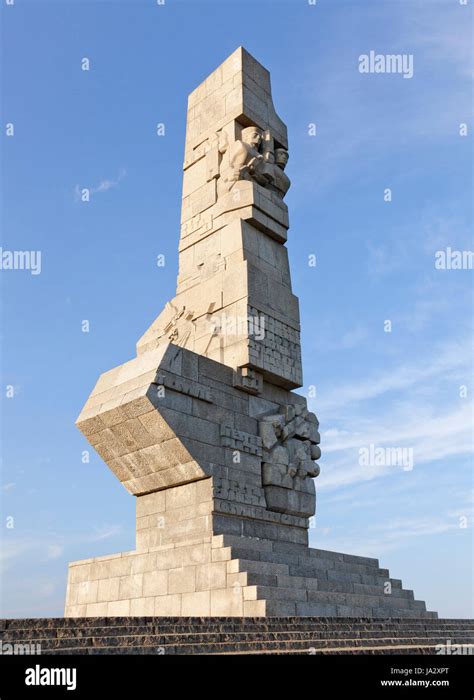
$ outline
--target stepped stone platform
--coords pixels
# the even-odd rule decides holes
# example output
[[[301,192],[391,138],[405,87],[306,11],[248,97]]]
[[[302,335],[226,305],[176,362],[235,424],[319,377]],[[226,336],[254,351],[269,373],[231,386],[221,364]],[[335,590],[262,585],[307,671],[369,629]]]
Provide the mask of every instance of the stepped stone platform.
[[[70,565],[66,617],[133,615],[190,615],[190,611],[199,611],[199,616],[327,616],[420,618],[435,619],[438,613],[427,611],[424,601],[415,600],[413,591],[403,588],[401,580],[391,578],[388,570],[380,567],[377,559],[310,548],[304,544],[222,534],[189,544],[165,546],[141,552],[136,551],[82,561]],[[197,489],[197,484],[191,484],[188,489]]]
[[[305,617],[232,618],[226,617],[201,618],[193,617],[105,617],[101,618],[43,618],[0,621],[0,631],[3,645],[26,643],[40,645],[38,652],[43,655],[132,655],[162,655],[297,654],[303,655],[362,654],[438,654],[455,653],[474,654],[474,620],[450,619],[402,618],[396,619]]]

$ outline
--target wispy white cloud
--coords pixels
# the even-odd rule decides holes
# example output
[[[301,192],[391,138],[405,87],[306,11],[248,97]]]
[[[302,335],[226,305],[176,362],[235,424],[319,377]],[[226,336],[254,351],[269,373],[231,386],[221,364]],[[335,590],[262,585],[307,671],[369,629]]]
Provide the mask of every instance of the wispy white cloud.
[[[473,406],[469,397],[463,398],[458,388],[463,381],[468,384],[472,369],[472,345],[470,337],[448,341],[434,345],[430,353],[422,353],[408,364],[400,357],[393,357],[384,369],[369,374],[361,380],[335,386],[310,403],[319,416],[322,428],[321,433],[323,455],[321,461],[322,471],[317,483],[320,490],[334,489],[390,475],[403,467],[388,464],[368,466],[360,463],[359,450],[368,446],[406,448],[413,449],[414,469],[424,464],[454,457],[469,457],[473,452]],[[442,395],[447,387],[449,392],[449,401]]]
[[[407,407],[403,414],[388,410],[382,417],[365,418],[359,421],[355,420],[354,432],[335,440],[322,433],[323,454],[321,475],[318,479],[319,490],[332,489],[390,475],[397,471],[401,472],[403,467],[389,464],[369,465],[359,464],[359,450],[368,446],[406,448],[413,450],[414,470],[425,464],[456,457],[469,457],[473,451],[472,424],[472,407],[466,404],[457,410],[423,419],[417,417],[416,406]]]
[[[53,543],[55,544],[48,545],[47,548],[47,555],[48,559],[56,559],[60,557],[63,553],[64,551],[64,546],[65,545]]]
[[[101,527],[95,529],[95,533],[88,538],[88,541],[101,541],[112,537],[118,534],[122,531],[122,527],[119,525],[115,525],[105,525]]]
[[[465,27],[469,26],[471,22],[469,3],[464,6],[460,3],[452,4],[438,4],[435,12],[427,12],[424,6],[423,11],[423,17],[407,25],[406,30],[410,40],[423,50],[426,54],[435,64],[441,62],[461,78],[470,79],[473,74],[472,47],[472,36],[470,31],[465,31]]]
[[[429,538],[449,532],[458,532],[462,534],[472,528],[472,515],[466,508],[468,516],[467,528],[461,528],[460,517],[466,515],[466,510],[458,513],[446,510],[437,515],[424,515],[417,517],[409,517],[397,518],[364,527],[363,532],[355,529],[348,535],[337,535],[330,529],[325,533],[324,540],[319,540],[319,546],[336,551],[356,553],[362,555],[379,557],[387,552],[396,550],[415,538]]]
[[[469,249],[471,236],[471,225],[454,212],[459,203],[451,200],[448,213],[444,204],[445,211],[442,215],[438,209],[438,205],[432,202],[428,203],[417,219],[404,226],[397,225],[396,230],[386,232],[382,242],[378,234],[375,240],[370,237],[366,242],[367,252],[367,270],[370,276],[379,279],[390,275],[402,273],[415,269],[420,273],[420,264],[428,272],[435,270],[435,252],[449,246],[455,249]],[[440,281],[443,277],[443,273],[436,272]],[[440,303],[442,299],[435,300]]]
[[[4,535],[2,542],[2,545],[0,551],[0,566],[3,571],[9,568],[17,559],[22,558],[29,549],[31,549],[31,545],[29,541],[16,539],[13,541],[8,541]]]
[[[64,555],[70,547],[84,543],[99,542],[112,538],[122,532],[122,526],[118,524],[107,524],[97,527],[91,532],[66,537],[62,535],[52,533],[40,538],[35,535],[20,537],[12,534],[4,538],[0,554],[0,565],[3,570],[9,568],[19,560],[23,559],[30,553],[42,560],[53,560],[58,559]]]
[[[355,327],[349,330],[341,336],[341,347],[345,349],[350,349],[356,347],[362,343],[366,340],[369,334],[367,328],[361,324],[357,324]]]
[[[347,409],[349,405],[379,397],[390,392],[411,389],[418,384],[429,381],[435,378],[441,378],[444,382],[451,373],[457,372],[460,368],[464,368],[468,380],[472,361],[472,339],[468,337],[464,339],[452,340],[437,344],[429,357],[418,357],[417,361],[407,364],[399,357],[397,365],[394,361],[392,366],[387,366],[382,370],[370,374],[361,380],[334,386],[329,392],[320,394],[317,404],[317,409],[320,414],[324,413],[327,417],[337,417],[342,409]]]
[[[125,178],[127,173],[125,169],[121,168],[118,173],[117,177],[114,179],[108,179],[108,178],[101,180],[97,186],[88,186],[80,185],[76,184],[74,192],[75,201],[81,201],[82,191],[87,188],[89,195],[93,195],[98,193],[102,193],[107,191],[118,186],[121,181]]]
[[[308,96],[307,112],[318,125],[319,134],[299,158],[299,169],[294,173],[295,185],[303,198],[310,192],[316,197],[325,197],[329,188],[351,175],[358,181],[372,177],[374,172],[387,173],[387,163],[416,148],[458,136],[459,124],[470,120],[472,108],[466,81],[472,73],[472,57],[469,9],[454,3],[441,3],[429,10],[421,3],[405,3],[403,13],[389,13],[391,23],[387,24],[387,7],[370,9],[375,42],[359,47],[362,54],[374,49],[381,53],[408,53],[414,56],[415,75],[412,80],[397,80],[398,76],[361,76],[358,71],[358,54],[351,43],[345,51],[336,41],[333,48],[318,56],[316,65],[309,60],[298,85],[298,94]],[[426,177],[426,159],[411,158],[403,170],[403,181],[415,175]],[[378,259],[379,265],[386,265],[388,260]]]

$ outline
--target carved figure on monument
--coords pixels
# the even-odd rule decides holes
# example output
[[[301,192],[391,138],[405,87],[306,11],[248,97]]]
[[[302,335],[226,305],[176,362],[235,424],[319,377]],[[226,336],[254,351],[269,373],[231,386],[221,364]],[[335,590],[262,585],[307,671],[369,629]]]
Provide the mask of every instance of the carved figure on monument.
[[[218,183],[218,192],[219,196],[230,191],[235,183],[240,180],[253,180],[265,187],[273,178],[273,173],[260,149],[263,135],[261,130],[256,127],[252,126],[242,129],[241,138],[237,140],[229,147],[224,156],[227,160],[227,164],[221,167],[221,174]]]
[[[280,413],[261,416],[259,427],[259,433],[263,444],[262,471],[262,482],[264,486],[267,506],[270,510],[301,516],[313,515],[315,504],[315,489],[313,479],[319,475],[320,467],[312,461],[320,457],[318,425],[317,417],[300,404],[280,406]]]
[[[277,148],[274,154],[275,162],[273,184],[270,188],[274,190],[283,198],[286,194],[291,184],[291,181],[284,171],[288,161],[289,155],[287,150],[282,148]]]
[[[172,302],[167,302],[163,315],[163,320],[161,337],[166,339],[181,347],[185,347],[187,342],[193,331],[193,322],[194,312],[185,306],[179,307],[174,306]]]

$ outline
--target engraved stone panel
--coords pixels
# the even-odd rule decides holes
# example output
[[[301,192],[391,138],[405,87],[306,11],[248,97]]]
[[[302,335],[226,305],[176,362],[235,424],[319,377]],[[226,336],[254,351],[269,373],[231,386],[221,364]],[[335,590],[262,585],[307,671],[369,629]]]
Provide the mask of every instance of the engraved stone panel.
[[[259,456],[262,456],[262,442],[259,436],[250,434],[227,425],[220,425],[221,446]]]

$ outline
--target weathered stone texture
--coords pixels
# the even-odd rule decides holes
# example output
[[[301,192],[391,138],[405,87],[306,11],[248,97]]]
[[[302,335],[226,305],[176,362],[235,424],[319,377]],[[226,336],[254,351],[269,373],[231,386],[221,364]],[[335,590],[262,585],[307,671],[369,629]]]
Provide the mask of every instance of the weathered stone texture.
[[[319,473],[319,424],[304,398],[291,390],[302,386],[299,306],[292,289],[286,244],[289,225],[288,209],[284,199],[291,183],[285,171],[288,155],[287,130],[273,107],[269,72],[240,47],[189,95],[185,148],[177,292],[137,343],[137,357],[101,375],[76,422],[80,430],[129,493],[136,497],[136,550],[70,563],[65,616],[264,616],[287,615],[425,615],[424,606],[373,560],[308,548],[308,526],[317,506],[314,479]]]

